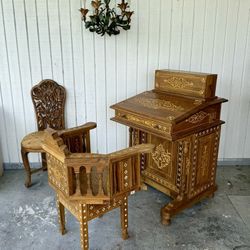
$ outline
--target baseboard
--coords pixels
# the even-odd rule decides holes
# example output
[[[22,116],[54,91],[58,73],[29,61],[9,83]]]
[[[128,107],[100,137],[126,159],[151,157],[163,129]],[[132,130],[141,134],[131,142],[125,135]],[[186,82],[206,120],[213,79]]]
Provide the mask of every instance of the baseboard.
[[[225,158],[221,159],[218,159],[218,160],[217,164],[223,166],[230,166],[235,165],[246,166],[250,166],[250,158]]]
[[[11,170],[24,169],[24,167],[22,163],[3,163],[4,170]],[[41,167],[41,163],[37,162],[33,162],[35,163],[30,163],[31,168],[39,168]]]
[[[218,163],[217,161],[218,166],[235,166],[233,165],[242,166],[250,166],[250,158],[226,158],[222,159],[218,159]],[[24,169],[23,164],[21,163],[3,163],[3,166],[5,170],[23,169]],[[39,168],[41,167],[41,163],[37,162],[35,162],[30,164],[32,168]]]

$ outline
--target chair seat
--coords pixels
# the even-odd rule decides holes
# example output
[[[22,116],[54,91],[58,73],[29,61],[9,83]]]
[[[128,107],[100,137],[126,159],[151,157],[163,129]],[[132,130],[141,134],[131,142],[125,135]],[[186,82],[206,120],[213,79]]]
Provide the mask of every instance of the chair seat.
[[[42,144],[44,140],[45,135],[45,131],[38,131],[29,134],[24,137],[21,143],[21,146],[23,150],[30,152],[44,152],[44,150],[42,148]]]

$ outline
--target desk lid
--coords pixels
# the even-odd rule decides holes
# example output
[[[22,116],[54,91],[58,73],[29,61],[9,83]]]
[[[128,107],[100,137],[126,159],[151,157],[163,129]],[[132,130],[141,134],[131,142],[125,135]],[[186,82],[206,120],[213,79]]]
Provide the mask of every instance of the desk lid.
[[[152,119],[161,121],[165,123],[175,124],[200,111],[204,109],[209,106],[227,101],[226,99],[220,98],[217,97],[209,101],[205,101],[198,99],[196,100],[181,96],[177,96],[156,91],[152,90],[140,94],[116,104],[111,106],[111,108],[116,110],[123,111]]]

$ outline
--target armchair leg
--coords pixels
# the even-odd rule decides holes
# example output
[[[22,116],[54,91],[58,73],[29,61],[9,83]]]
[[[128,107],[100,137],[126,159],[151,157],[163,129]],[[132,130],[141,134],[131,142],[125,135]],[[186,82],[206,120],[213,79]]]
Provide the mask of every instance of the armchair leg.
[[[57,195],[57,200],[58,216],[60,228],[60,231],[63,236],[66,232],[65,225],[65,209],[63,205],[59,200],[59,198]]]
[[[41,153],[42,165],[42,169],[43,171],[47,171],[47,166],[46,153]]]
[[[23,150],[21,150],[21,153],[24,166],[26,173],[26,178],[25,185],[27,188],[31,186],[31,171],[29,162],[28,157],[28,152],[27,152]]]
[[[88,230],[88,226],[87,209],[87,205],[85,204],[80,204],[80,212],[81,210],[80,219],[80,227],[81,245],[81,249],[84,250],[88,250],[89,248]]]
[[[122,203],[120,207],[121,216],[121,220],[122,236],[123,240],[126,240],[128,237],[128,196],[125,196],[123,199]]]

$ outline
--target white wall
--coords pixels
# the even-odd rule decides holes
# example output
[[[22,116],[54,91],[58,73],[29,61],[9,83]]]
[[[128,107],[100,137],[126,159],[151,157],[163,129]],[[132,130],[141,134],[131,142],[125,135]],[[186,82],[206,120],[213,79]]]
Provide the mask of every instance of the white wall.
[[[85,30],[82,24],[79,11],[81,0],[0,0],[0,127],[1,145],[4,162],[20,162],[20,141],[24,135],[36,129],[34,113],[30,95],[31,87],[42,79],[51,78],[64,85],[67,90],[66,117],[68,127],[90,121],[96,121],[99,127],[92,135],[93,151],[109,152],[126,146],[128,136],[126,128],[109,120],[113,113],[109,106],[119,101],[153,87],[155,69],[167,68],[218,73],[217,95],[227,98],[231,101],[223,106],[222,117],[226,122],[222,131],[220,158],[250,158],[250,63],[249,18],[250,0],[131,0],[131,9],[135,11],[130,32],[122,31],[120,35],[115,37],[101,37]],[[32,161],[37,161],[38,157],[33,157]]]

